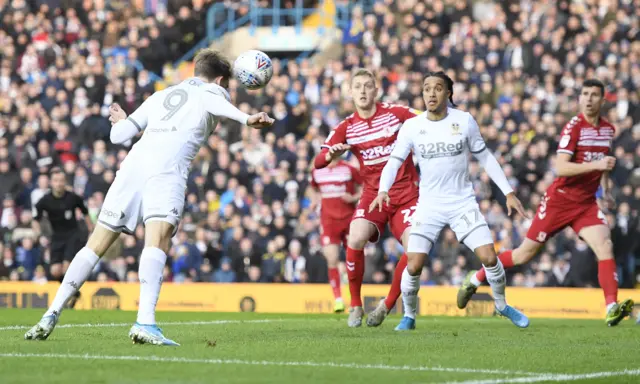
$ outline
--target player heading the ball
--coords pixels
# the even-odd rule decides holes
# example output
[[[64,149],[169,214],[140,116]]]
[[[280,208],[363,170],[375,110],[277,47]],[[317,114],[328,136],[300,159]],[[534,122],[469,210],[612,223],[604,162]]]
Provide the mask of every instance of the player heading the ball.
[[[195,76],[151,95],[129,117],[116,103],[110,107],[110,120],[113,125],[110,135],[113,144],[123,144],[144,130],[143,135],[126,156],[105,198],[98,220],[98,224],[90,236],[86,245],[76,254],[50,307],[39,322],[25,334],[25,339],[46,339],[54,329],[66,301],[77,292],[90,275],[95,265],[122,232],[132,234],[140,221],[145,224],[145,246],[139,260],[140,297],[137,321],[128,334],[135,343],[147,343],[157,345],[179,345],[165,337],[156,325],[155,310],[162,282],[162,274],[171,244],[171,239],[177,228],[183,212],[187,178],[191,162],[216,127],[222,116],[255,128],[272,126],[273,120],[265,112],[249,116],[232,105],[226,88],[232,75],[231,64],[219,52],[205,48],[195,57]]]
[[[423,97],[427,109],[426,113],[406,121],[399,134],[397,142],[381,175],[378,195],[369,208],[370,213],[395,203],[389,193],[400,167],[412,153],[417,157],[420,170],[419,199],[417,209],[414,215],[407,249],[408,265],[402,276],[401,286],[405,315],[396,329],[401,331],[414,329],[421,271],[428,254],[437,240],[442,229],[448,224],[456,234],[457,238],[476,254],[485,267],[498,313],[508,318],[518,327],[527,327],[530,323],[526,316],[506,303],[505,292],[505,272],[496,255],[492,235],[476,201],[468,170],[470,153],[474,156],[505,195],[509,215],[514,210],[524,215],[524,209],[514,193],[498,162],[487,148],[474,118],[467,112],[448,107],[449,100],[453,105],[453,81],[443,72],[429,72],[423,80]]]
[[[616,262],[614,258],[610,230],[605,217],[598,207],[595,195],[599,185],[603,188],[605,203],[612,208],[615,202],[611,196],[609,186],[609,173],[615,165],[616,159],[608,155],[614,137],[615,127],[601,116],[601,109],[605,102],[604,95],[604,83],[594,79],[583,82],[579,98],[580,113],[572,118],[563,128],[557,152],[556,169],[558,177],[547,190],[541,201],[524,241],[518,248],[501,253],[499,257],[506,269],[529,262],[539,251],[548,239],[569,226],[585,241],[595,254],[598,260],[598,280],[604,294],[607,313],[605,320],[607,325],[614,326],[631,313],[634,303],[629,298],[618,305],[617,301],[618,287]],[[486,277],[485,269],[469,272],[458,293],[458,307],[464,308]]]

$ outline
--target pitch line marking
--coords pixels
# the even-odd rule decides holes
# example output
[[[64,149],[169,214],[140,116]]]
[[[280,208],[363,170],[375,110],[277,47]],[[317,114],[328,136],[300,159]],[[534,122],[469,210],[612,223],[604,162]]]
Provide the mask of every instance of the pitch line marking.
[[[342,363],[328,362],[293,361],[275,361],[227,359],[198,359],[175,357],[147,356],[125,356],[78,354],[55,354],[51,353],[43,354],[19,353],[1,353],[0,357],[13,358],[42,358],[65,359],[96,360],[135,361],[202,364],[223,365],[277,366],[298,367],[331,368],[364,369],[371,369],[393,371],[424,372],[474,373],[479,374],[510,375],[529,375],[535,378],[540,377],[540,373],[512,371],[481,369],[453,368],[434,366],[436,367],[414,366],[404,366],[376,364]]]
[[[334,322],[337,320],[331,318],[321,319],[311,319],[306,318],[302,319],[267,319],[245,320],[224,320],[202,321],[186,321],[164,322],[159,323],[160,326],[189,325],[215,325],[251,323],[269,323],[292,322],[305,322],[309,321],[326,322]],[[69,324],[65,324],[57,325],[56,328],[90,328],[113,327],[130,327],[133,323],[73,323]],[[0,326],[0,331],[23,330],[29,330],[33,325],[11,325],[9,326]],[[474,322],[481,322],[488,319],[473,319]],[[431,319],[428,321],[437,321],[440,319]]]
[[[604,378],[624,376],[640,376],[640,369],[625,369],[620,371],[609,371],[580,374],[553,374],[549,373],[545,374],[539,374],[534,376],[517,378],[480,380],[460,381],[441,383],[442,384],[492,384],[515,383],[535,383],[552,381],[557,382],[563,382]]]
[[[206,321],[162,322],[158,324],[161,326],[186,325],[211,325],[230,324],[253,323],[272,323],[285,322],[318,321],[334,322],[336,320],[331,318],[321,319],[312,319],[307,318],[303,319],[269,319],[247,320],[220,320]],[[73,323],[69,324],[56,325],[56,328],[74,328],[127,327],[131,326],[133,323]],[[29,330],[34,325],[11,325],[9,326],[0,326],[0,331],[21,330]],[[483,318],[467,318],[473,322],[486,322],[493,321],[493,319]],[[443,319],[432,318],[427,320],[433,322],[439,322]]]
[[[299,319],[263,319],[261,320],[226,320],[204,321],[165,322],[158,323],[161,326],[186,325],[213,325],[230,324],[253,323],[268,323],[277,322],[298,321],[302,321]],[[133,325],[133,323],[91,323],[77,324],[71,323],[73,324],[64,324],[56,326],[56,328],[84,328],[117,327],[129,327]],[[29,329],[33,326],[19,325],[14,325],[12,326],[6,326],[0,327],[0,331],[17,330],[22,330]]]

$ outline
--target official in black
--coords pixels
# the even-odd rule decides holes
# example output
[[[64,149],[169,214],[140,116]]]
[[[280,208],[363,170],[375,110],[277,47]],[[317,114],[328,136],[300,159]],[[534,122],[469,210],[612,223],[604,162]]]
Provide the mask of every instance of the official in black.
[[[83,247],[87,240],[87,232],[81,229],[76,218],[76,210],[80,210],[84,216],[89,233],[92,229],[92,223],[88,215],[88,211],[82,198],[67,188],[66,176],[60,168],[56,167],[51,170],[51,190],[40,199],[36,205],[36,214],[33,226],[36,233],[41,234],[39,222],[43,217],[47,217],[52,227],[52,235],[50,247],[51,262],[50,274],[53,279],[60,281],[77,252]]]

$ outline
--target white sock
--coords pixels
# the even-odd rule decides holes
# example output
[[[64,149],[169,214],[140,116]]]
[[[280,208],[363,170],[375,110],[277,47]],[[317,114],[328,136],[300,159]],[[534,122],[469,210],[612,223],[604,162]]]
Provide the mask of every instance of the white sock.
[[[403,301],[404,311],[404,315],[415,320],[417,308],[418,292],[420,287],[419,283],[420,275],[413,276],[408,273],[408,269],[405,268],[402,275],[401,282],[401,289]]]
[[[496,308],[501,311],[506,307],[505,287],[506,283],[506,277],[504,269],[502,263],[498,258],[496,266],[490,267],[484,266],[486,274],[486,278],[491,287]]]
[[[52,304],[44,315],[50,315],[55,311],[60,313],[66,303],[81,287],[90,275],[100,257],[94,253],[91,249],[84,247],[75,255],[66,272],[61,285],[58,290]]]
[[[139,306],[137,321],[139,324],[150,325],[156,325],[155,315],[155,311],[161,288],[163,276],[163,270],[166,262],[167,256],[163,251],[158,248],[152,247],[145,247],[141,254],[139,265],[140,295]]]
[[[476,287],[480,287],[482,284],[478,279],[475,273],[471,276],[470,283],[474,285]]]

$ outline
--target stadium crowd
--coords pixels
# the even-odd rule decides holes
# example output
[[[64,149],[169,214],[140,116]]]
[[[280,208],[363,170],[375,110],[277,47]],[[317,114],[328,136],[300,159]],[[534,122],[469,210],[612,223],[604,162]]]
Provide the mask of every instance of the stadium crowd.
[[[271,131],[263,132],[223,122],[197,157],[189,178],[185,213],[165,270],[165,282],[327,282],[326,264],[320,252],[318,211],[308,197],[310,162],[332,127],[353,110],[347,94],[351,69],[362,65],[374,69],[379,76],[381,100],[422,108],[421,72],[444,68],[455,81],[454,101],[476,117],[489,147],[495,152],[525,206],[533,213],[553,176],[554,155],[560,128],[577,113],[577,91],[585,78],[596,77],[607,83],[607,118],[617,126],[614,152],[619,162],[611,175],[618,207],[606,213],[612,231],[621,287],[633,287],[638,280],[640,184],[640,1],[534,1],[471,2],[452,0],[378,2],[368,15],[355,7],[350,24],[343,32],[344,56],[319,68],[309,60],[274,62],[274,77],[265,90],[248,92],[232,81],[229,93],[242,110],[265,110],[278,120]],[[34,206],[48,189],[50,168],[60,165],[68,175],[69,187],[84,198],[94,224],[102,201],[119,165],[132,143],[117,147],[109,142],[108,106],[115,101],[130,113],[155,89],[149,72],[161,75],[165,64],[176,59],[203,36],[208,0],[145,2],[140,12],[117,1],[0,0],[0,195],[0,279],[47,281],[50,255],[47,227],[37,234],[31,224]],[[510,274],[510,284],[518,286],[597,286],[595,259],[586,245],[568,230],[551,241],[535,262]],[[529,222],[520,217],[507,217],[502,208],[503,196],[476,164],[470,172],[482,208],[501,251],[521,243]],[[448,229],[442,235],[421,278],[424,285],[459,285],[467,271],[479,265]],[[101,281],[137,281],[137,259],[143,247],[141,226],[134,237],[123,234],[96,269],[92,278]],[[402,248],[387,232],[379,243],[366,246],[366,283],[388,283]]]

